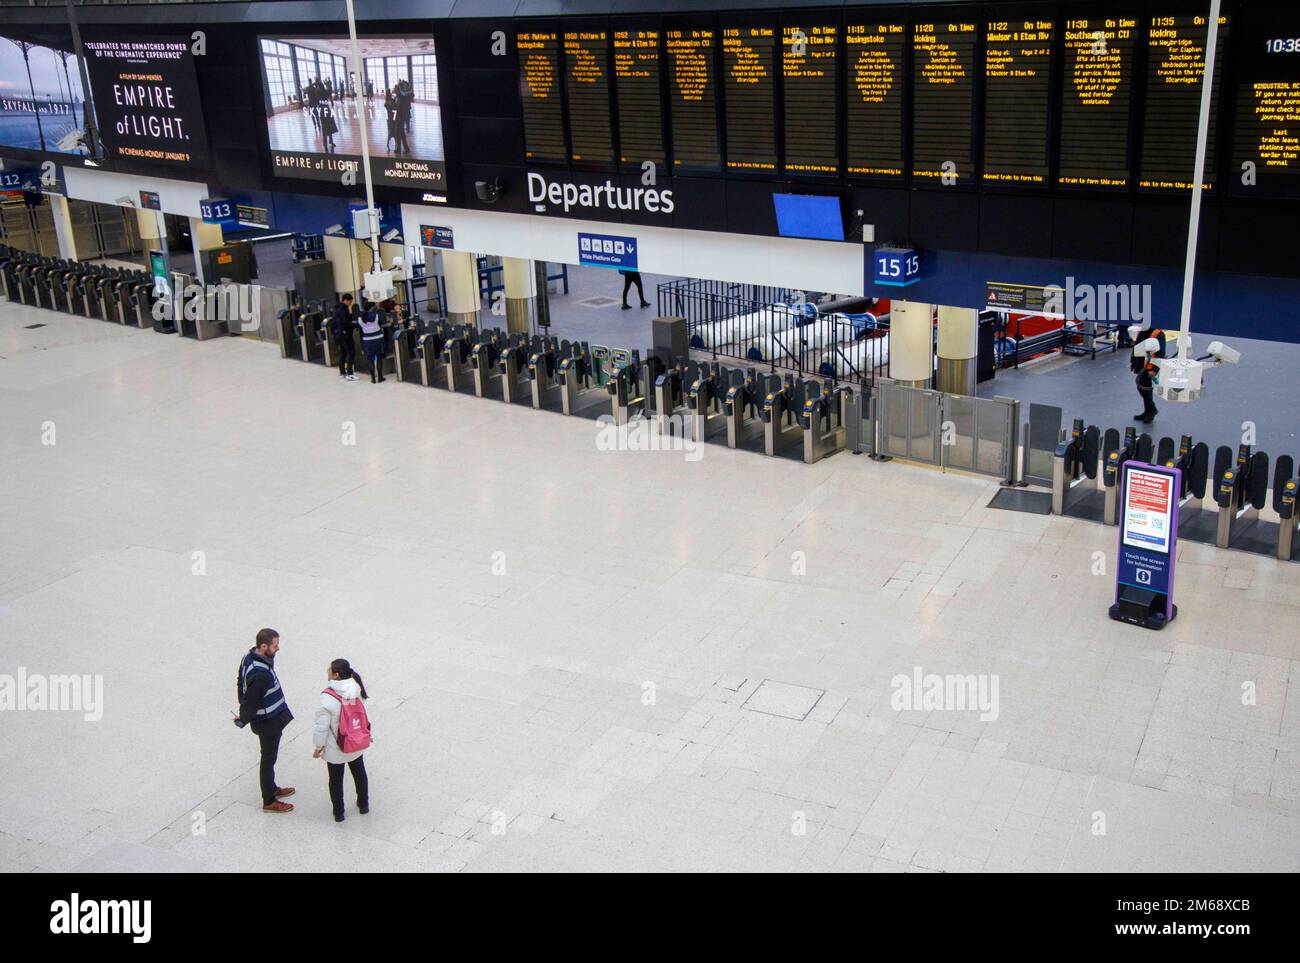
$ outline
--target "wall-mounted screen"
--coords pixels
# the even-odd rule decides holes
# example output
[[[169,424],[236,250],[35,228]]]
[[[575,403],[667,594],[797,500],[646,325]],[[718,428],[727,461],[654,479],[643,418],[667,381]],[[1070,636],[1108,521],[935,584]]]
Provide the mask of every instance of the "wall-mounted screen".
[[[564,162],[567,158],[561,98],[560,54],[558,36],[555,32],[527,32],[516,35],[520,64],[520,92],[523,110],[526,160]]]
[[[850,22],[845,24],[846,132],[847,173],[856,178],[885,179],[901,179],[904,173],[903,144],[904,64],[906,28],[902,23],[876,23]]]
[[[1060,186],[1118,190],[1128,188],[1131,167],[1129,131],[1134,48],[1138,21],[1131,17],[1099,18],[1066,20],[1059,181]]]
[[[363,119],[375,183],[446,195],[446,163],[435,45],[432,37],[362,37],[359,42],[363,76],[359,82],[352,77],[350,39],[343,37],[264,37],[258,40],[269,143],[276,176],[340,181],[345,172],[360,172]],[[355,94],[359,85],[363,110],[358,111]]]
[[[983,183],[1028,186],[1046,186],[1049,174],[1049,107],[1051,60],[1054,35],[1054,21],[1035,19],[1012,21],[993,21],[986,24],[985,77],[986,88]]]
[[[203,113],[196,80],[189,35],[141,39],[114,39],[89,36],[84,43],[97,127],[108,160],[208,167],[208,153]]]
[[[727,27],[722,30],[722,46],[725,76],[727,154],[727,168],[736,171],[774,172],[776,168],[775,101],[775,33],[772,27]]]
[[[978,33],[974,22],[916,23],[913,35],[913,72],[914,94],[913,143],[914,175],[920,184],[928,182],[946,186],[970,184],[973,180],[974,168],[973,144],[975,69]]]
[[[840,199],[836,197],[789,194],[772,194],[778,228],[780,236],[844,241],[844,227]]]
[[[837,76],[838,26],[831,24],[787,25],[783,31],[782,66],[784,93],[785,172],[795,174],[835,174],[839,173],[837,134]]]
[[[1300,11],[1283,16],[1261,14],[1252,18],[1249,31],[1237,48],[1246,52],[1237,68],[1237,99],[1231,165],[1232,191],[1247,196],[1300,197]]]
[[[627,170],[640,170],[643,163],[650,162],[661,170],[665,162],[660,91],[660,31],[652,29],[616,30],[613,36],[615,73],[620,133],[620,162]]]
[[[76,56],[72,52],[71,37],[65,42],[39,42],[34,35],[25,35],[15,28],[6,28],[0,35],[0,146],[35,152],[82,155],[88,154],[85,140],[86,104]]]
[[[1146,95],[1140,187],[1145,190],[1188,190],[1192,189],[1208,29],[1208,17],[1203,15],[1151,17],[1147,43]],[[1203,186],[1208,189],[1213,185],[1217,138],[1218,95],[1223,64],[1223,53],[1227,45],[1227,17],[1221,16],[1215,54],[1214,82],[1207,133],[1207,158]]]
[[[713,65],[715,32],[708,28],[695,29],[675,29],[666,31],[665,47],[667,58],[669,99],[673,149],[673,172],[714,172],[721,168],[721,160],[718,141],[716,80]]]
[[[572,161],[607,165],[613,162],[613,147],[610,120],[610,89],[608,73],[608,36],[605,30],[566,31],[564,38],[567,100],[569,111],[571,157]]]

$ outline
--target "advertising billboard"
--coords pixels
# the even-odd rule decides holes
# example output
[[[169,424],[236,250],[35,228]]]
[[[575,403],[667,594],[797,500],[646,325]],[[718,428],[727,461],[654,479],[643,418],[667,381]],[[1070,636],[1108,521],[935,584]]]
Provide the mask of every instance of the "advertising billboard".
[[[203,115],[188,36],[131,39],[89,38],[85,43],[87,66],[100,137],[108,160],[206,167],[209,159]]]
[[[358,81],[353,77],[351,43],[347,37],[296,37],[260,37],[259,52],[268,138],[274,173],[282,177],[341,181],[348,172],[359,174],[363,116],[357,106]],[[363,75],[360,91],[374,183],[409,188],[446,196],[446,163],[435,45],[433,37],[363,37],[359,42]]]
[[[56,41],[32,34],[24,35],[19,28],[0,28],[0,147],[32,152],[88,156],[84,133],[86,121],[85,95],[71,39]]]

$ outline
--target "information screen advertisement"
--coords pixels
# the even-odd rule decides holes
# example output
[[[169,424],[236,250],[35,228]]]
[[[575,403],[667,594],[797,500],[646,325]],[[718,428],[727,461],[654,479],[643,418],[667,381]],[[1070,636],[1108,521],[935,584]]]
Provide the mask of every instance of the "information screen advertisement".
[[[1122,527],[1122,541],[1125,546],[1168,553],[1170,544],[1174,497],[1174,477],[1163,472],[1145,471],[1134,468],[1125,473],[1124,512]]]
[[[67,42],[38,42],[37,38],[10,28],[0,29],[0,146],[31,152],[88,155],[84,135],[86,116],[85,97],[70,37]]]
[[[189,36],[139,39],[88,38],[85,42],[87,66],[100,137],[108,160],[138,161],[207,167],[208,149]]]
[[[1253,196],[1282,197],[1300,197],[1300,11],[1280,15],[1274,11],[1269,13],[1249,13],[1250,30],[1239,48],[1247,54],[1237,62],[1235,131],[1233,137],[1231,169],[1237,174],[1229,184],[1235,192]]]
[[[346,172],[360,173],[362,117],[358,111],[356,93],[360,91],[374,183],[416,189],[446,197],[446,164],[435,43],[433,37],[363,37],[358,41],[364,77],[356,81],[351,70],[352,47],[348,37],[261,37],[259,47],[268,138],[276,176],[339,181]]]

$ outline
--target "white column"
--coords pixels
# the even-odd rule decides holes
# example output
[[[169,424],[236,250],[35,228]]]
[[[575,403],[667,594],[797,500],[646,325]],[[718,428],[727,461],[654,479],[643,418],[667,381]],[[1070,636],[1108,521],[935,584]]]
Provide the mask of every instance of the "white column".
[[[508,332],[527,334],[532,316],[536,293],[536,274],[534,262],[527,259],[504,257],[503,262],[503,274],[505,293],[507,328]]]
[[[78,256],[68,200],[65,196],[54,194],[46,195],[52,214],[60,258],[73,261],[80,260]]]
[[[441,251],[446,295],[446,312],[448,320],[452,323],[478,325],[481,301],[476,256],[473,252],[455,251]]]
[[[931,386],[933,371],[933,304],[892,300],[890,315],[890,346],[889,369],[891,379],[910,386],[927,388]]]
[[[939,305],[938,310],[938,326],[937,341],[938,369],[937,386],[939,390],[953,394],[974,395],[976,390],[976,379],[978,344],[978,309]]]

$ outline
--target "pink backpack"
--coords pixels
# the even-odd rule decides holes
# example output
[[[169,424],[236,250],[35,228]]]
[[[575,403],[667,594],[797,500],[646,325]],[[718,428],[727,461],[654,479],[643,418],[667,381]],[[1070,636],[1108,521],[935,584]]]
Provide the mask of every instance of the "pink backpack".
[[[361,752],[371,745],[370,724],[362,699],[345,700],[330,687],[322,691],[340,701],[340,711],[337,738],[339,749],[345,753]]]

